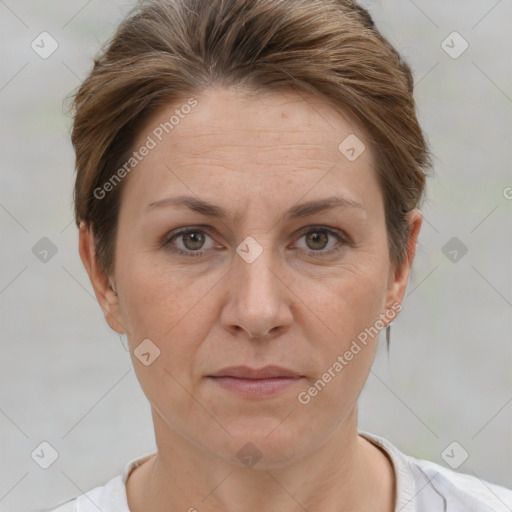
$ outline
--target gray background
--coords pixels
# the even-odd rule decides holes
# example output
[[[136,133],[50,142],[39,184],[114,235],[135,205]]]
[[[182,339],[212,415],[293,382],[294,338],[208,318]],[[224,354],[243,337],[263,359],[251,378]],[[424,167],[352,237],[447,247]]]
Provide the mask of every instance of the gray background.
[[[134,2],[89,0],[24,1],[0,0],[0,107],[1,111],[0,208],[0,350],[0,510],[19,512],[56,504],[101,484],[120,473],[126,461],[155,449],[149,405],[135,378],[125,341],[107,327],[79,257],[71,204],[75,159],[69,139],[70,119],[63,114],[63,99],[79,85],[91,67],[93,57]],[[435,177],[430,180],[420,244],[402,313],[393,325],[390,358],[388,362],[383,338],[369,379],[360,400],[360,428],[386,437],[406,453],[450,467],[441,454],[452,441],[459,442],[452,454],[459,459],[464,448],[470,456],[457,470],[512,488],[512,376],[511,371],[512,293],[511,252],[512,175],[511,170],[512,70],[511,1],[388,0],[384,3],[366,1],[381,31],[408,57],[415,74],[419,115],[435,156]],[[48,59],[42,59],[30,46],[42,31],[48,31],[60,46]],[[45,471],[30,456],[44,440],[58,451],[58,459]],[[440,45],[455,30],[469,43],[469,48],[455,60]],[[47,236],[58,250],[45,264],[31,250],[42,237]],[[460,248],[446,244],[455,236]],[[460,43],[447,41],[457,51]]]

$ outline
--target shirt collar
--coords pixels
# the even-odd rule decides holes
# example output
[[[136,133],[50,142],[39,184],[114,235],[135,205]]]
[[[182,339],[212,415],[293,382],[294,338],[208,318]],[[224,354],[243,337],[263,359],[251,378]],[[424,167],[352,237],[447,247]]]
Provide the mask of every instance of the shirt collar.
[[[358,434],[374,444],[382,448],[388,455],[391,460],[395,474],[396,482],[395,492],[396,498],[396,504],[394,512],[415,512],[415,504],[414,506],[416,492],[415,487],[415,480],[406,455],[399,450],[390,442],[384,438],[368,432],[358,430]]]

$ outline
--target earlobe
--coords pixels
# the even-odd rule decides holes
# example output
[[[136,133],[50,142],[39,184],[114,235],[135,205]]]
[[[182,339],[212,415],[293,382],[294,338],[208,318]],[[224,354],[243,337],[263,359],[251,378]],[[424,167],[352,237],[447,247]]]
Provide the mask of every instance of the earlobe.
[[[94,236],[92,230],[82,221],[79,228],[79,253],[83,264],[87,272],[99,304],[110,327],[119,334],[124,334],[125,330],[120,320],[118,295],[110,285],[109,280],[103,271],[97,260],[95,246]]]

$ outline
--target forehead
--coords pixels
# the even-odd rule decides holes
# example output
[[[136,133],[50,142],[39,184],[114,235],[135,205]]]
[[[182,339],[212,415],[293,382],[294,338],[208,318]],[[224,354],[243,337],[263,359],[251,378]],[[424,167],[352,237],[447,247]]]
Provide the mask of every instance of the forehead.
[[[319,98],[309,94],[292,90],[245,92],[241,89],[216,87],[208,89],[197,98],[197,105],[190,114],[183,119],[176,134],[185,136],[182,140],[176,138],[177,143],[186,143],[195,137],[203,137],[203,144],[196,147],[199,151],[227,145],[231,139],[238,143],[247,135],[251,135],[251,139],[245,139],[246,146],[277,146],[281,141],[298,142],[305,146],[309,143],[314,144],[320,142],[329,143],[325,138],[327,131],[332,137],[332,142],[355,131],[362,133],[363,129],[349,112],[336,112],[332,106]],[[167,116],[164,108],[151,122],[155,125]],[[176,103],[171,108],[179,108]]]
[[[310,188],[313,193],[331,191],[339,186],[368,189],[375,186],[373,157],[364,130],[358,121],[347,112],[338,112],[329,104],[317,97],[293,90],[249,94],[240,89],[218,87],[209,89],[197,96],[164,106],[150,117],[140,131],[134,149],[140,148],[150,138],[155,145],[130,174],[128,181],[132,182],[127,193],[143,202],[142,208],[165,197],[166,192],[194,194],[205,199],[224,193],[250,191],[277,198],[286,193],[303,196]],[[340,144],[352,137],[361,144],[355,150],[366,149],[355,159],[348,158]]]
[[[159,146],[157,153],[165,148],[176,151],[175,156],[199,156],[218,151],[226,154],[225,149],[246,151],[263,148],[278,149],[296,143],[296,149],[316,149],[334,162],[339,160],[340,154],[339,145],[348,135],[355,134],[361,139],[366,138],[365,130],[355,117],[348,111],[336,109],[324,100],[309,93],[289,88],[277,91],[247,91],[241,88],[216,86],[207,89],[198,96],[182,99],[162,107],[149,118],[140,131],[136,145],[140,145],[147,135],[151,135]],[[179,148],[188,150],[180,153]]]

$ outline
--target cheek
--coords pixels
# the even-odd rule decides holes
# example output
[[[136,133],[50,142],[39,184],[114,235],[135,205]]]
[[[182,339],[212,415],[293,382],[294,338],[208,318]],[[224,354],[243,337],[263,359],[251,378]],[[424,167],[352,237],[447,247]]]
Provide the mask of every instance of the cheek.
[[[384,282],[381,275],[360,272],[356,275],[351,276],[340,282],[338,296],[339,300],[338,315],[347,322],[350,318],[352,323],[360,328],[366,327],[368,322],[373,320],[373,317],[381,312],[382,305],[385,299],[385,293]]]
[[[309,341],[312,357],[315,361],[316,378],[329,383],[327,392],[322,392],[323,398],[319,401],[319,405],[325,402],[334,406],[334,402],[341,400],[339,393],[351,392],[346,395],[347,400],[351,400],[363,386],[374,358],[380,331],[378,321],[381,317],[385,300],[385,283],[379,266],[375,265],[372,272],[369,268],[361,269],[341,270],[328,281],[314,287],[303,285],[302,296],[308,298],[306,302],[310,308],[310,312],[306,313],[309,319],[303,319],[302,323],[306,331],[304,335]]]
[[[214,310],[208,307],[211,302],[211,290],[219,278],[211,275],[198,276],[197,272],[193,274],[166,261],[165,257],[141,253],[142,254],[121,258],[118,273],[119,279],[123,284],[122,317],[132,335],[132,344],[135,345],[146,338],[153,340],[161,350],[163,355],[167,355],[174,360],[179,359],[201,339],[205,330],[207,330]]]
[[[122,317],[129,327],[129,343],[132,362],[138,380],[147,398],[153,405],[165,408],[167,404],[172,403],[182,411],[191,406],[189,396],[178,383],[187,383],[190,379],[190,372],[194,367],[194,359],[197,349],[209,328],[203,301],[199,300],[212,285],[207,282],[195,282],[185,275],[178,272],[169,265],[148,256],[139,255],[138,257],[120,259],[118,275],[123,284]],[[143,354],[149,352],[151,362],[146,366]]]
[[[338,337],[339,341],[347,342],[348,338],[356,336],[361,330],[372,325],[383,311],[386,297],[386,276],[382,264],[376,263],[360,268],[353,267],[349,268],[345,266],[319,282],[313,283],[311,281],[301,284],[300,295],[311,310],[312,314],[317,316],[321,320],[326,332]]]
[[[379,330],[375,328],[375,323],[380,317],[384,296],[382,292],[382,282],[374,274],[354,272],[330,281],[329,286],[325,286],[317,292],[313,310],[321,320],[322,332],[328,333],[322,337],[317,330],[315,337],[313,323],[318,328],[319,322],[310,315],[309,330],[305,335],[310,341],[316,371],[297,398],[301,417],[309,416],[322,417],[327,421],[332,429],[337,428],[357,401],[366,381],[376,353]],[[326,410],[332,411],[328,419],[325,415]]]

